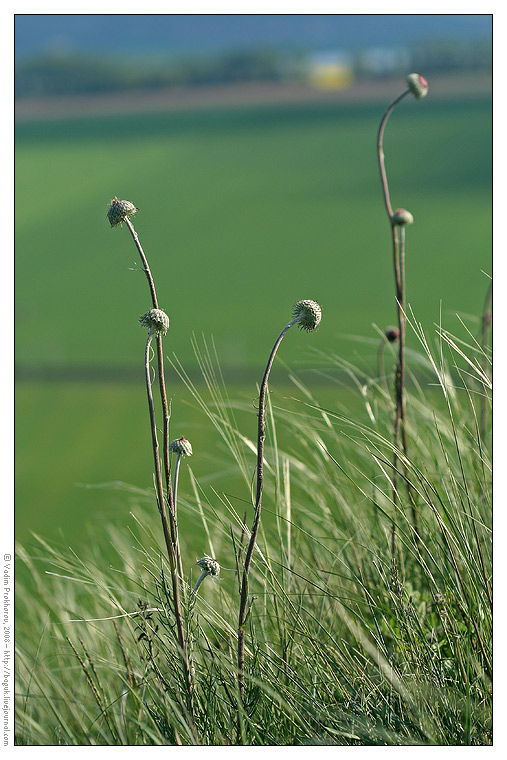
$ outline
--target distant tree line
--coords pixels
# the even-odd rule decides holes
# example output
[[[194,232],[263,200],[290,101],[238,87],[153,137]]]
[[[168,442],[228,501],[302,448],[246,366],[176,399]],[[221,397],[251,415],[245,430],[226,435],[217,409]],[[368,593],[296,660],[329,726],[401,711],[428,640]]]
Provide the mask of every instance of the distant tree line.
[[[172,61],[117,58],[71,54],[48,54],[20,62],[16,65],[15,78],[16,97],[35,96],[102,93],[124,90],[153,89],[172,87],[255,81],[274,81],[282,76],[280,56],[268,50],[230,52],[216,57],[194,57]]]
[[[88,94],[217,84],[304,79],[309,56],[303,52],[289,54],[270,49],[254,49],[228,52],[213,56],[196,56],[177,59],[134,59],[60,52],[50,53],[19,61],[15,70],[15,83],[16,97]],[[426,72],[491,68],[492,55],[491,42],[487,40],[468,44],[453,42],[430,42],[412,49],[399,59],[404,61],[381,74],[385,75],[404,73],[407,65],[413,70]],[[380,74],[365,65],[364,50],[347,56],[356,77],[366,77]]]
[[[413,71],[423,70],[428,73],[435,71],[452,71],[463,70],[492,69],[492,41],[488,39],[480,41],[447,41],[443,40],[428,41],[411,49],[411,60]]]

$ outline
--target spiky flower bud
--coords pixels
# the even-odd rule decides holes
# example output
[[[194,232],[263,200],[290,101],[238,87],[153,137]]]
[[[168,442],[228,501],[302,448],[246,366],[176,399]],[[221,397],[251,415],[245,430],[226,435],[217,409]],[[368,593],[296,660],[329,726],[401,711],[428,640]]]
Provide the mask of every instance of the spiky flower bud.
[[[400,334],[398,327],[390,326],[385,329],[385,336],[389,342],[393,343],[398,341]]]
[[[107,213],[107,217],[112,227],[122,223],[126,218],[135,214],[138,210],[129,200],[119,200],[116,196],[111,202]]]
[[[406,82],[412,94],[418,99],[420,99],[426,96],[428,91],[428,84],[425,78],[420,75],[416,73],[411,73],[407,78]]]
[[[151,333],[166,335],[170,324],[168,315],[162,309],[151,309],[140,317],[139,321],[141,325],[149,329]]]
[[[320,323],[322,316],[322,311],[320,306],[315,300],[301,300],[296,302],[293,308],[293,316],[298,320],[299,328],[309,331],[313,331]]]
[[[191,444],[186,438],[182,437],[174,440],[169,444],[169,450],[179,455],[192,456],[193,452]]]
[[[396,209],[393,214],[392,219],[392,224],[394,225],[403,226],[412,224],[414,220],[413,216],[410,212],[405,209]]]
[[[198,565],[202,568],[203,572],[213,576],[218,576],[220,572],[220,565],[215,559],[206,555],[197,561],[197,565]]]

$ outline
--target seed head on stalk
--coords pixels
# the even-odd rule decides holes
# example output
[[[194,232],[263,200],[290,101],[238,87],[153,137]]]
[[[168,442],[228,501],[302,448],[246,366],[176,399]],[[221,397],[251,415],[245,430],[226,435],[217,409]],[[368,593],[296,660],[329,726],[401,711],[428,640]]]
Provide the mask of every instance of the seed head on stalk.
[[[107,217],[112,227],[120,225],[129,217],[134,215],[138,210],[133,203],[127,200],[121,200],[116,197],[111,200],[109,208],[107,213]]]
[[[149,329],[152,334],[159,334],[165,336],[169,330],[170,322],[168,315],[162,309],[151,309],[140,317],[139,321],[141,325]]]
[[[206,555],[197,561],[197,565],[201,567],[202,571],[195,585],[193,590],[193,594],[195,594],[203,581],[209,575],[213,577],[217,577],[220,573],[220,566],[217,560],[207,555]]]
[[[418,99],[424,98],[428,92],[428,84],[425,78],[420,75],[416,73],[411,73],[407,78],[406,82],[411,93]]]
[[[293,317],[279,334],[271,350],[261,383],[259,395],[257,446],[256,489],[254,520],[245,557],[241,589],[238,629],[238,682],[240,698],[243,702],[245,691],[244,666],[245,634],[245,627],[248,598],[248,578],[253,554],[260,525],[263,482],[264,445],[265,435],[265,405],[268,379],[277,350],[286,332],[295,324],[299,324],[300,328],[309,331],[315,330],[322,320],[322,309],[316,301],[308,299],[296,301],[293,307]],[[237,719],[238,741],[241,734],[241,716],[238,710]]]
[[[391,219],[393,226],[404,226],[411,225],[414,220],[413,216],[408,210],[400,208],[395,210]]]
[[[320,305],[315,300],[301,300],[296,302],[293,308],[293,315],[301,329],[308,331],[312,331],[316,329],[321,322],[322,312]]]
[[[193,452],[191,443],[185,437],[181,437],[172,441],[169,446],[169,450],[174,453],[181,456],[192,456]]]

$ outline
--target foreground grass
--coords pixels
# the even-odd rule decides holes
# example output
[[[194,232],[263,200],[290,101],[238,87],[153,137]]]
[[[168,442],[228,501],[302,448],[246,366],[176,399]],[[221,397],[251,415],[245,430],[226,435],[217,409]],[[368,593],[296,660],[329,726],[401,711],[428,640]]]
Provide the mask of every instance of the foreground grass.
[[[407,402],[410,458],[398,453],[416,498],[421,540],[412,530],[403,475],[400,471],[398,508],[393,516],[391,431],[393,404],[383,378],[369,378],[332,355],[320,356],[330,375],[338,369],[350,372],[363,403],[363,418],[325,407],[294,377],[297,406],[270,405],[263,520],[251,575],[252,603],[246,625],[246,697],[243,705],[237,696],[236,627],[239,601],[238,574],[246,545],[251,517],[251,484],[255,450],[251,430],[237,429],[236,418],[246,406],[230,402],[211,358],[201,353],[201,363],[208,390],[202,394],[189,383],[189,390],[225,445],[217,457],[217,468],[235,464],[242,486],[233,495],[199,484],[197,457],[179,502],[189,527],[181,537],[186,568],[204,552],[216,557],[223,567],[219,583],[207,579],[194,600],[188,592],[185,612],[194,684],[194,732],[180,675],[167,570],[152,492],[143,493],[127,527],[97,523],[93,542],[82,556],[39,540],[17,552],[29,571],[30,585],[18,591],[19,624],[17,628],[17,744],[152,744],[390,744],[482,745],[491,743],[491,504],[489,443],[480,439],[481,396],[490,390],[483,369],[485,357],[470,333],[460,343],[441,333],[434,348],[412,316],[411,329],[421,348],[410,355],[410,366],[419,369]],[[391,520],[395,520],[398,539],[395,558],[390,553]],[[241,731],[235,732],[239,710]],[[111,558],[103,559],[106,544]]]

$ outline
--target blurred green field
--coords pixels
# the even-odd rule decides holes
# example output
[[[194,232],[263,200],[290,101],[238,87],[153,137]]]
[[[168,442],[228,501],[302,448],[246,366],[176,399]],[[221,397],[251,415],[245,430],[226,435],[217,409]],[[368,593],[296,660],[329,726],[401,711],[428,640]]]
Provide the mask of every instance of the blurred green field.
[[[17,390],[17,459],[16,472],[17,488],[16,531],[18,539],[27,539],[31,530],[44,536],[64,536],[75,544],[84,542],[84,529],[107,523],[125,525],[129,518],[129,511],[149,498],[139,491],[152,491],[153,459],[145,390],[143,384],[30,383],[19,383]],[[225,463],[221,473],[216,465],[223,447],[213,428],[205,423],[205,416],[192,406],[189,392],[182,389],[180,384],[177,410],[172,417],[172,437],[186,436],[194,443],[195,455],[188,463],[205,484],[210,480],[216,485],[231,484],[230,458],[224,448]],[[182,467],[182,488],[188,489],[187,462]],[[134,486],[132,493],[122,487],[121,483]]]
[[[169,312],[172,324],[168,345],[185,363],[192,362],[191,333],[213,335],[224,367],[259,366],[272,334],[288,317],[292,303],[300,297],[320,300],[326,316],[312,345],[348,350],[338,336],[351,333],[371,335],[371,323],[392,323],[395,313],[391,266],[390,237],[378,179],[375,144],[382,106],[349,104],[174,113],[20,125],[17,130],[16,161],[16,329],[17,363],[32,365],[136,365],[144,340],[136,319],[150,306],[145,278],[131,269],[137,255],[126,229],[110,229],[105,217],[111,196],[130,198],[140,209],[135,223],[157,283],[160,304]],[[416,221],[407,234],[407,284],[409,301],[422,322],[438,320],[440,298],[445,312],[479,312],[488,281],[480,272],[491,268],[491,105],[489,99],[432,103],[405,101],[391,118],[385,143],[393,206],[410,208]],[[308,344],[305,335],[286,350],[291,363]]]
[[[295,368],[319,365],[311,349],[332,350],[354,360],[357,353],[374,362],[375,351],[344,337],[351,334],[373,337],[372,321],[382,327],[395,321],[389,228],[384,211],[376,162],[376,131],[385,104],[339,104],[240,108],[19,124],[16,133],[16,358],[20,378],[51,372],[53,367],[73,370],[77,383],[20,382],[17,389],[16,516],[18,538],[25,539],[30,529],[52,536],[60,526],[71,539],[83,540],[83,526],[99,518],[123,521],[126,496],[78,488],[73,484],[125,480],[143,488],[151,486],[151,461],[142,374],[144,335],[136,320],[150,305],[144,274],[131,270],[137,257],[127,229],[110,229],[105,217],[110,197],[131,199],[141,210],[134,221],[156,280],[160,304],[171,317],[171,329],[165,344],[190,369],[195,366],[191,334],[213,336],[226,378],[243,369],[252,370],[251,397],[275,335],[289,319],[291,306],[299,298],[314,298],[324,306],[324,321],[315,336],[297,332],[285,341],[280,359]],[[432,102],[430,96],[423,103],[407,99],[393,115],[384,141],[393,205],[411,209],[416,222],[407,232],[407,299],[428,329],[439,319],[441,301],[446,327],[456,328],[455,311],[479,315],[489,281],[480,271],[491,272],[491,103],[489,98]],[[213,447],[196,416],[183,403],[189,394],[172,378],[174,434],[192,436],[196,451]],[[90,370],[99,380],[113,367],[135,368],[140,380],[131,386],[85,382]],[[210,476],[217,460],[193,459],[196,475]],[[346,390],[339,403],[349,404]]]

